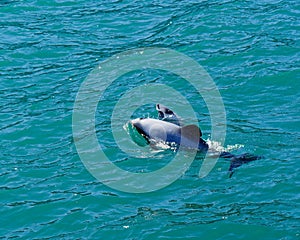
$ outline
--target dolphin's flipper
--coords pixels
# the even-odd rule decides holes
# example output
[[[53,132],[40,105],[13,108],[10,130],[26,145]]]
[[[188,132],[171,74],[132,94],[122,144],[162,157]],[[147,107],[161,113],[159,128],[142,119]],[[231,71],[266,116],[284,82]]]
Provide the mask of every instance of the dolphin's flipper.
[[[175,113],[171,110],[165,106],[161,104],[156,104],[156,109],[158,112],[158,118],[161,120],[165,121],[170,122],[179,126],[180,126],[180,122],[179,119]]]

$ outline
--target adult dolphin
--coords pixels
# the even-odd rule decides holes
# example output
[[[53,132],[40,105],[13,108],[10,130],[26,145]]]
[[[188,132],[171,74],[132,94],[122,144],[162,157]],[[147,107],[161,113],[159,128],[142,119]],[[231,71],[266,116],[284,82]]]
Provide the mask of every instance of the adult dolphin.
[[[209,147],[205,140],[202,139],[202,133],[199,127],[195,125],[191,125],[181,126],[179,119],[175,113],[171,110],[165,106],[161,104],[156,104],[156,109],[158,112],[158,119],[150,118],[138,118],[130,121],[131,125],[138,131],[138,133],[144,137],[149,144],[151,140],[158,141],[162,141],[169,145],[173,145],[174,143],[178,146],[182,146],[188,148],[196,149],[201,152],[206,153],[209,149]],[[255,156],[247,153],[239,155],[235,155],[228,152],[221,152],[219,156],[223,158],[227,158],[231,160],[231,163],[229,169],[229,178],[233,175],[235,169],[243,164],[256,160],[263,158],[260,156]]]
[[[194,125],[179,126],[173,123],[157,119],[149,118],[138,118],[130,121],[130,122],[141,135],[149,142],[151,140],[162,141],[168,144],[174,144],[182,146],[187,148],[191,148],[196,149],[205,153],[208,149],[208,145],[201,137],[202,133],[198,126]]]

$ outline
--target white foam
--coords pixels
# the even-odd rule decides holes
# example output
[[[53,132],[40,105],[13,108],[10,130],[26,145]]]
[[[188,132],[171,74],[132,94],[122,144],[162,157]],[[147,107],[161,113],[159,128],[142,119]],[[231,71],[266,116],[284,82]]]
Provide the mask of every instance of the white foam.
[[[221,152],[228,152],[239,149],[244,147],[245,146],[241,144],[229,145],[225,146],[227,147],[222,146],[220,142],[214,141],[209,140],[211,139],[207,139],[206,141],[209,146],[210,151]]]

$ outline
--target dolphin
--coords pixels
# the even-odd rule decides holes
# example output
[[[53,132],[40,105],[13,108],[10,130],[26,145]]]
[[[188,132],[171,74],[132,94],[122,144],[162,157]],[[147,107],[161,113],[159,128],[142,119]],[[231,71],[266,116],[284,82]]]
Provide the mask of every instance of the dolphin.
[[[188,148],[196,149],[202,152],[206,152],[208,149],[208,145],[201,137],[202,133],[198,126],[194,125],[179,126],[173,123],[157,119],[149,118],[139,118],[129,121],[144,138],[149,142],[152,140],[161,141],[171,145],[175,143],[178,146],[182,146]]]
[[[158,117],[161,121],[162,120],[173,123],[179,126],[180,126],[180,122],[178,116],[171,110],[165,106],[161,104],[156,104],[156,109],[158,112]]]
[[[156,109],[158,112],[158,119],[150,118],[140,118],[134,119],[129,121],[132,126],[136,129],[138,133],[144,137],[149,144],[152,140],[161,141],[169,145],[183,146],[185,148],[197,149],[200,152],[205,153],[209,150],[209,146],[206,141],[202,139],[202,133],[199,127],[195,125],[191,125],[181,126],[178,116],[171,110],[165,106],[161,104],[156,104]],[[232,177],[235,169],[246,163],[257,160],[263,158],[260,156],[256,156],[248,153],[237,155],[224,151],[219,153],[219,157],[227,159],[231,161],[229,169],[229,177]],[[210,149],[214,152],[216,150]]]

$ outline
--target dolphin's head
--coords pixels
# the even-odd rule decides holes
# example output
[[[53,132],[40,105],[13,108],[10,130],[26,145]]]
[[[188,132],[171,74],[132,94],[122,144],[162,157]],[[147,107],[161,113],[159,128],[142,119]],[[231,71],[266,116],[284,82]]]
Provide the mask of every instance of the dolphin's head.
[[[148,137],[148,135],[145,130],[144,127],[145,129],[144,123],[143,125],[142,120],[145,118],[135,118],[137,119],[130,120],[130,122],[132,125],[139,133],[140,134],[144,136]]]
[[[138,119],[131,120],[127,123],[127,127],[126,129],[131,138],[137,145],[141,146],[145,146],[149,144],[149,140],[146,136],[140,121],[143,118],[136,118]]]
[[[176,114],[171,110],[167,107],[161,104],[156,104],[156,109],[158,112],[158,117],[159,119],[173,123],[179,126],[180,126],[180,123],[178,118]]]
[[[159,117],[160,119],[169,118],[173,117],[175,115],[174,112],[165,106],[161,104],[156,104],[156,110],[158,111]]]
[[[160,120],[156,119],[148,118],[138,118],[130,121],[130,122],[134,128],[138,131],[138,133],[145,137],[147,140],[154,139],[152,140],[164,141],[164,142],[172,140],[174,137],[179,137],[180,131],[180,127],[174,124]]]

